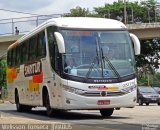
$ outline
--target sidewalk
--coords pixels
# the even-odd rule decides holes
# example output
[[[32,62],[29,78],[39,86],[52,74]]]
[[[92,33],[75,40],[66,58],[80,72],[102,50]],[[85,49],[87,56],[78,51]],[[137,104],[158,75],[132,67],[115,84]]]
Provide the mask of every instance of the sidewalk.
[[[0,104],[4,103],[4,102],[1,98],[0,100]]]

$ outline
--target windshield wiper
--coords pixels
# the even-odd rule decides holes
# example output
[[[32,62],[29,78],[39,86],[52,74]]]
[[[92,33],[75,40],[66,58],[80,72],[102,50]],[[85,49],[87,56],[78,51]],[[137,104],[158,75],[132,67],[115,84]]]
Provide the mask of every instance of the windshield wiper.
[[[91,72],[94,67],[94,66],[97,59],[98,65],[100,65],[100,61],[103,62],[99,59],[100,57],[99,58],[100,52],[99,51],[98,40],[96,36],[96,44],[97,42],[96,47],[96,56],[91,63],[88,71],[86,75],[86,81],[87,81],[89,77]],[[97,68],[97,70],[98,70],[98,69]],[[102,70],[102,72],[103,72],[103,71]]]
[[[98,66],[100,62],[99,60],[98,51],[96,47],[96,53],[98,62]]]
[[[101,49],[102,57],[104,66],[105,66],[105,62],[106,60],[109,66],[114,72],[117,77],[120,78],[120,75],[116,69],[110,61],[107,56],[104,56],[102,47]]]
[[[93,62],[91,62],[89,69],[86,75],[86,81],[87,81],[91,72],[94,67],[96,61],[98,61],[98,65],[99,63],[99,59],[97,55],[93,60]],[[97,69],[98,71],[98,68]]]

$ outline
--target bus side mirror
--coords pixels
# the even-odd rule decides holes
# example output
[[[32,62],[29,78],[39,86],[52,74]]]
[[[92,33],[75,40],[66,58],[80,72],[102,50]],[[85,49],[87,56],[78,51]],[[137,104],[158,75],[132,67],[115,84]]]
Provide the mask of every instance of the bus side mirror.
[[[63,36],[58,32],[55,32],[54,34],[57,42],[59,53],[65,53],[65,48]]]
[[[135,55],[140,55],[140,42],[137,36],[131,33],[130,32],[130,36],[134,44],[134,49]]]

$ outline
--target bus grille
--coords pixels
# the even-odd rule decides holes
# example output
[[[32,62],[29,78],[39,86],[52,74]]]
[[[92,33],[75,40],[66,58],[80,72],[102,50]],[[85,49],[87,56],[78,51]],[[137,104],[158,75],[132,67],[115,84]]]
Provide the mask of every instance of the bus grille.
[[[89,91],[91,92],[87,92],[83,93],[83,96],[94,97],[102,97],[115,96],[121,96],[126,94],[126,92],[118,91]]]

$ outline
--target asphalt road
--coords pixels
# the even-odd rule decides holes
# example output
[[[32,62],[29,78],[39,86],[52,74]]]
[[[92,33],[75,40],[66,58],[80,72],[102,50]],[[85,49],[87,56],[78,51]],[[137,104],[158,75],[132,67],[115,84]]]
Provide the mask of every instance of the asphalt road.
[[[156,105],[156,104],[148,106],[137,106],[134,108],[123,108],[119,110],[115,110],[112,116],[106,119],[102,118],[99,112],[100,111],[86,111],[88,110],[82,111],[72,111],[64,112],[59,115],[55,117],[50,118],[45,115],[45,109],[43,108],[37,108],[33,109],[30,113],[20,113],[16,112],[16,110],[15,105],[5,102],[4,104],[0,104],[0,124],[5,123],[33,123],[50,123],[48,124],[57,123],[66,123],[71,125],[72,126],[77,126],[79,127],[75,130],[81,129],[79,130],[90,130],[88,129],[96,130],[106,130],[110,129],[119,130],[160,130],[160,106]],[[75,127],[71,128],[74,130]],[[11,120],[8,119],[13,119]]]

